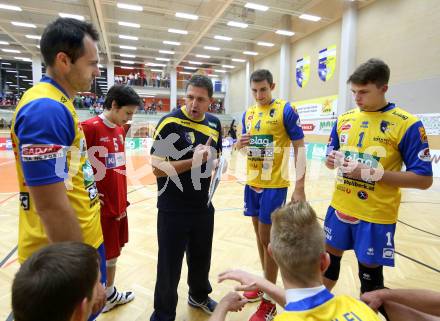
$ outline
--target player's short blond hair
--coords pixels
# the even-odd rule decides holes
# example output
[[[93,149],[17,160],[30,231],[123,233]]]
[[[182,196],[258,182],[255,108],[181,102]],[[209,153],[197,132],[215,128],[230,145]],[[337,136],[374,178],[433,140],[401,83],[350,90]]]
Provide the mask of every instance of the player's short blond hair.
[[[272,224],[270,242],[274,259],[278,263],[282,275],[289,280],[302,284],[306,284],[312,281],[316,280],[317,272],[320,262],[320,258],[321,254],[325,253],[325,238],[323,230],[319,223],[315,212],[308,202],[303,201],[296,203],[290,203],[279,209],[272,214]]]

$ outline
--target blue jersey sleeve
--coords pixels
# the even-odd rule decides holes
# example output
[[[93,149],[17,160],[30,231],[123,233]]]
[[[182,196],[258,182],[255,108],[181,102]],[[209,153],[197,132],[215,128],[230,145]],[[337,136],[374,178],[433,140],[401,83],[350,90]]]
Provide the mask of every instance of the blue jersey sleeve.
[[[338,134],[337,131],[337,127],[338,125],[337,120],[334,125],[330,134],[329,139],[327,146],[327,150],[326,155],[329,155],[331,151],[335,150],[339,150],[340,147]]]
[[[302,139],[304,138],[304,134],[301,125],[298,113],[296,111],[290,104],[291,103],[287,102],[284,107],[283,114],[283,123],[286,130],[291,140],[297,140]]]
[[[246,121],[245,123],[246,112],[244,112],[242,116],[242,134],[246,134]]]
[[[43,98],[31,102],[21,108],[17,115],[14,130],[19,140],[19,144],[18,149],[24,177],[26,184],[30,186],[36,186],[52,184],[62,181],[67,177],[67,171],[66,154],[74,139],[75,135],[74,122],[72,116],[66,107],[62,104],[58,102],[47,98]]]
[[[419,175],[432,176],[433,174],[428,142],[425,130],[421,121],[418,121],[411,126],[405,133],[398,146],[407,171],[413,172]]]

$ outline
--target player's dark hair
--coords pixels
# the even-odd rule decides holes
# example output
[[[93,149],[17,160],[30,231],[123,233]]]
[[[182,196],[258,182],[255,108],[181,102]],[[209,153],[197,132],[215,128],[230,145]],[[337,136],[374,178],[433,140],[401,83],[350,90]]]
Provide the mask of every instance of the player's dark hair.
[[[202,75],[195,75],[191,77],[186,86],[186,91],[190,85],[194,87],[198,87],[205,88],[208,92],[208,97],[212,99],[213,91],[213,87],[211,79],[206,76]]]
[[[367,61],[359,66],[349,78],[347,82],[348,84],[350,83],[360,85],[365,85],[369,83],[375,84],[378,88],[386,84],[388,84],[390,76],[390,69],[386,63],[379,59],[372,58]]]
[[[125,106],[134,105],[138,106],[142,106],[143,104],[141,99],[134,89],[132,87],[124,85],[113,85],[109,90],[106,96],[104,103],[104,108],[110,110],[112,107],[112,103],[114,100],[118,108]]]
[[[85,49],[84,46],[84,36],[89,35],[96,43],[99,39],[99,35],[98,33],[91,23],[85,22],[70,18],[59,18],[51,23],[45,28],[40,41],[40,50],[46,66],[51,66],[54,64],[56,55],[60,52],[63,52],[70,57],[72,63],[73,63],[84,54]]]
[[[14,319],[18,321],[69,321],[76,306],[81,303],[84,298],[92,299],[93,291],[99,276],[99,256],[95,248],[81,242],[63,242],[49,245],[36,252],[25,261],[15,276],[12,287],[12,304]]]
[[[261,82],[265,80],[271,85],[273,84],[273,76],[269,70],[264,69],[260,69],[253,72],[250,77],[250,83],[255,82]]]

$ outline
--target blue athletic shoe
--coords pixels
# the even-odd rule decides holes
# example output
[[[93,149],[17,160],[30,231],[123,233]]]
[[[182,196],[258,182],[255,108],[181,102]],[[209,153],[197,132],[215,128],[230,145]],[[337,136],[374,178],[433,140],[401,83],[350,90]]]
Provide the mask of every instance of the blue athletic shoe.
[[[203,302],[198,302],[195,300],[190,296],[189,296],[188,300],[188,304],[193,307],[202,309],[204,312],[210,315],[213,313],[217,305],[217,302],[212,299],[208,296]]]

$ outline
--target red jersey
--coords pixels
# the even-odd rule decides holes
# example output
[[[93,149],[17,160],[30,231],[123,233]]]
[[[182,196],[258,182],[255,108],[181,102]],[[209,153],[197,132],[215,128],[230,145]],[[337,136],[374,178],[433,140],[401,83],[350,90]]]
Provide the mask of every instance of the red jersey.
[[[101,207],[101,215],[114,217],[118,217],[125,212],[128,204],[127,199],[127,180],[125,175],[126,171],[126,161],[124,144],[126,133],[123,127],[112,123],[102,114],[82,122],[82,126],[86,139],[89,157],[94,171],[98,192],[104,194],[103,199],[104,203]]]

